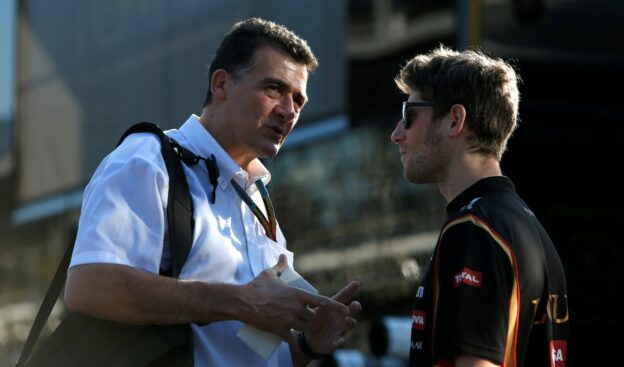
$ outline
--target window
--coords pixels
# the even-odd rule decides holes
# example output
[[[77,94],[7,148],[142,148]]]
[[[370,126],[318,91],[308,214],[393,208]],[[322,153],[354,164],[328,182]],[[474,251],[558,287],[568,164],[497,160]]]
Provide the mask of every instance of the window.
[[[11,126],[14,115],[15,97],[15,74],[16,76],[15,61],[16,17],[16,1],[11,0],[7,1],[0,1],[0,79],[3,83],[0,83],[0,175],[4,175],[10,170],[11,164],[10,155],[11,151],[12,131]]]

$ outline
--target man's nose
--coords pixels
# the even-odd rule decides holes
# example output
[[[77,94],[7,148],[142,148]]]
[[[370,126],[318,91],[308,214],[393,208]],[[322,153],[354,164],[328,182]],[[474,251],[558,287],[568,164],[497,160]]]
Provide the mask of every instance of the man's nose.
[[[405,129],[403,127],[402,120],[400,120],[395,127],[390,137],[393,142],[397,144],[401,142],[404,138]]]
[[[276,108],[276,112],[285,122],[289,122],[293,121],[298,117],[299,111],[294,102],[292,98],[285,97],[281,99],[280,104]]]

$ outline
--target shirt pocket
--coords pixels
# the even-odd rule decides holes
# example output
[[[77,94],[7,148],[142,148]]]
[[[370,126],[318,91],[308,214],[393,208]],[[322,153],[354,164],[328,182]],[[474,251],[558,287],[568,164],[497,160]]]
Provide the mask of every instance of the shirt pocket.
[[[273,267],[278,263],[279,257],[282,253],[287,257],[288,265],[292,267],[294,259],[294,253],[286,249],[285,242],[277,243],[264,235],[258,243],[259,256],[260,264],[258,264],[258,269],[254,269],[254,272],[260,271]]]

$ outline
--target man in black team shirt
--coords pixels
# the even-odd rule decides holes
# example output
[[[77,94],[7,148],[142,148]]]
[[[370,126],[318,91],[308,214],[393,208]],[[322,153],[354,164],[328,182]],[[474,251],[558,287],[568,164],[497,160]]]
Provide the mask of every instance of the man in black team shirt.
[[[447,210],[449,217],[442,229],[429,266],[417,290],[413,314],[410,366],[565,366],[568,335],[568,309],[564,269],[551,240],[533,213],[516,193],[513,183],[502,174],[499,163],[509,137],[516,128],[519,102],[518,79],[512,67],[503,60],[492,58],[475,51],[457,52],[442,46],[428,53],[416,56],[407,63],[395,80],[399,88],[409,96],[402,109],[402,118],[390,137],[398,145],[405,177],[413,183],[436,183],[448,203]]]

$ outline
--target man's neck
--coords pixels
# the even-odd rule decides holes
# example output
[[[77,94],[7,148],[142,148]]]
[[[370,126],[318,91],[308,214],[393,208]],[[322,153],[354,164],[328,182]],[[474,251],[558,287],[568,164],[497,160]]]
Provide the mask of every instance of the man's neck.
[[[475,183],[483,178],[495,176],[502,176],[502,172],[498,160],[493,156],[487,156],[471,153],[466,153],[459,159],[453,160],[449,165],[446,177],[438,183],[438,187],[441,193],[449,203],[462,192]]]
[[[243,150],[234,143],[230,138],[230,134],[227,133],[228,128],[225,123],[219,123],[222,121],[221,116],[213,112],[207,108],[204,109],[199,117],[199,121],[203,127],[207,130],[233,160],[245,171],[249,172],[249,166],[255,157],[244,154]]]

